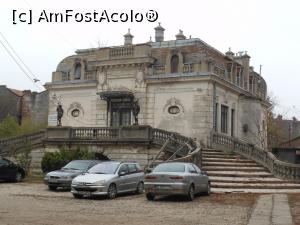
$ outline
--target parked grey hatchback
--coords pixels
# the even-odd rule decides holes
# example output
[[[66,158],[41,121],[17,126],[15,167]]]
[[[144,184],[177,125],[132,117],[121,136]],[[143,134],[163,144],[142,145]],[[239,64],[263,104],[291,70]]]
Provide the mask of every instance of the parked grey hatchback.
[[[196,193],[204,192],[209,195],[210,193],[210,181],[205,171],[201,171],[199,167],[192,163],[174,162],[169,163],[163,163],[156,166],[151,173],[147,174],[145,178],[145,188],[146,196],[148,200],[154,200],[156,195],[183,195],[187,196],[188,200],[192,201]]]
[[[71,183],[73,178],[85,172],[89,169],[96,165],[97,164],[102,162],[98,160],[73,160],[59,170],[54,171],[47,173],[44,179],[45,184],[48,185],[49,189],[52,190],[56,190],[58,187],[69,188],[71,187]]]
[[[85,196],[100,196],[102,195],[107,196],[111,199],[115,198],[118,194],[128,192],[134,192],[138,194],[143,193],[144,187],[144,173],[141,169],[140,165],[135,162],[121,162],[112,161],[108,162],[104,162],[95,166],[89,170],[84,174],[77,177],[73,179],[71,187],[71,191],[75,198],[81,198]]]

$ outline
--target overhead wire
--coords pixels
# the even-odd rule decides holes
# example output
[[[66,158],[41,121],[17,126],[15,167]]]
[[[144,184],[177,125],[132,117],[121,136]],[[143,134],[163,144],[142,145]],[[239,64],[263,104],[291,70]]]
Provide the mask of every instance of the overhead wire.
[[[33,79],[34,83],[36,83],[37,81],[41,84],[39,85],[42,85],[41,80],[35,76],[35,75],[31,70],[25,63],[14,49],[7,39],[1,31],[0,30],[0,34],[7,44],[11,50],[18,59],[23,65],[25,68],[35,79]]]
[[[3,46],[6,51],[10,56],[13,60],[18,66],[21,70],[32,83],[41,91],[40,87],[36,84],[32,78],[22,66],[14,56],[0,39],[0,42],[2,46]]]

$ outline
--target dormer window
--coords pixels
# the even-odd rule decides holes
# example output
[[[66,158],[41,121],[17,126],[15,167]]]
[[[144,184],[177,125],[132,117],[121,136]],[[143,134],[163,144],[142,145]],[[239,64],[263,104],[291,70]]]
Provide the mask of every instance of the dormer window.
[[[171,73],[178,73],[178,69],[179,59],[178,55],[173,55],[171,58]]]
[[[75,68],[75,74],[74,79],[81,79],[81,64],[80,63],[76,63]]]

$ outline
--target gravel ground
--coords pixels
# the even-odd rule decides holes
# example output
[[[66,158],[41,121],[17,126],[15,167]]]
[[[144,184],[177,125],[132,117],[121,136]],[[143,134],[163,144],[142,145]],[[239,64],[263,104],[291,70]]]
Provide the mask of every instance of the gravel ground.
[[[0,183],[0,225],[72,225],[119,224],[139,225],[152,224],[177,225],[186,225],[201,224],[212,225],[216,224],[225,225],[230,225],[247,224],[247,222],[257,195],[233,194],[213,194],[210,196],[199,196],[192,202],[187,202],[184,198],[178,197],[169,197],[161,198],[153,202],[147,201],[144,195],[124,195],[113,200],[109,200],[105,198],[75,200],[69,191],[59,191],[53,192],[49,191],[45,185],[40,183]]]

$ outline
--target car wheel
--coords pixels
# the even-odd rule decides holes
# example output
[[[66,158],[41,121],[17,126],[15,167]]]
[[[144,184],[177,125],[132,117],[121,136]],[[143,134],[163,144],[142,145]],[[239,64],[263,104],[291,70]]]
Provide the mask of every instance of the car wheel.
[[[15,175],[15,181],[17,182],[21,182],[22,180],[22,174],[19,172],[18,171]]]
[[[50,190],[55,191],[57,188],[57,186],[48,186]]]
[[[155,195],[152,193],[147,193],[146,196],[147,200],[152,201],[155,199]]]
[[[77,194],[73,193],[74,198],[78,199],[82,199],[83,197],[83,195],[79,194]]]
[[[111,184],[108,189],[108,193],[107,194],[109,199],[114,199],[117,195],[117,189],[115,184]]]
[[[210,195],[211,193],[211,187],[209,182],[208,181],[207,188],[206,195]]]
[[[195,189],[193,184],[191,185],[190,185],[187,197],[189,201],[193,201],[193,200],[195,196]]]
[[[136,190],[136,194],[142,194],[144,190],[144,183],[143,182],[139,182]]]

